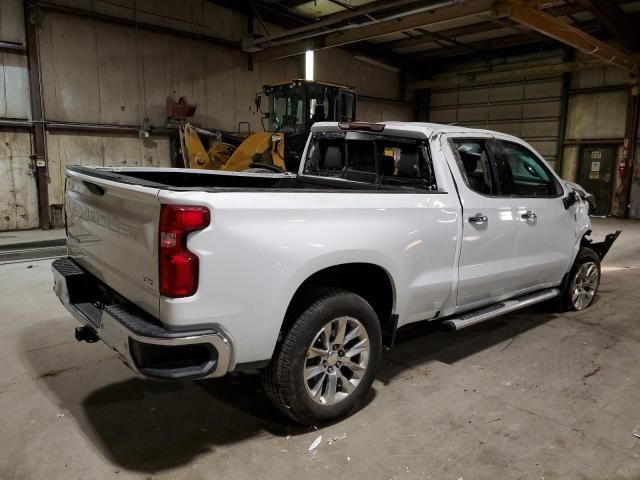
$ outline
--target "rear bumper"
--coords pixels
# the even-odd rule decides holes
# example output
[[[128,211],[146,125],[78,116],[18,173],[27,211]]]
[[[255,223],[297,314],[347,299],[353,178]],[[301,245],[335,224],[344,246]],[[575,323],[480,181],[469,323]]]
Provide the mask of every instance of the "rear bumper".
[[[166,380],[181,380],[223,376],[228,372],[232,358],[232,347],[228,336],[219,328],[210,327],[186,331],[167,330],[160,322],[121,297],[69,258],[61,258],[53,261],[54,291],[67,309],[80,323],[93,330],[102,341],[118,353],[121,358],[132,370],[150,378]]]

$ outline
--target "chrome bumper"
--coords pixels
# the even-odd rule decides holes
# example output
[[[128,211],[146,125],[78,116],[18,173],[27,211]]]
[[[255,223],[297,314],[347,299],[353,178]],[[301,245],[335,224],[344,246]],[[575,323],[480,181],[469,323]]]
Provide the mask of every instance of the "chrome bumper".
[[[224,376],[229,370],[232,354],[231,342],[221,329],[207,328],[189,331],[179,331],[167,330],[155,319],[102,284],[92,275],[68,258],[61,258],[53,261],[54,291],[68,311],[81,323],[94,331],[98,338],[118,353],[120,357],[132,370],[150,378],[166,380],[181,380]]]

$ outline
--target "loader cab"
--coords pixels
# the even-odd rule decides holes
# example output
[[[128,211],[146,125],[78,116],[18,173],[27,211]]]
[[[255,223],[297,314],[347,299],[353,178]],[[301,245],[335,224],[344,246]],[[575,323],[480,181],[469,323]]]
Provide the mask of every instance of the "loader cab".
[[[308,135],[311,127],[314,123],[324,121],[350,121],[355,120],[356,97],[354,89],[348,87],[319,82],[300,80],[295,80],[285,84],[272,85],[263,87],[263,91],[256,99],[256,104],[264,116],[263,126],[266,131]],[[268,112],[263,112],[264,106],[268,101]]]

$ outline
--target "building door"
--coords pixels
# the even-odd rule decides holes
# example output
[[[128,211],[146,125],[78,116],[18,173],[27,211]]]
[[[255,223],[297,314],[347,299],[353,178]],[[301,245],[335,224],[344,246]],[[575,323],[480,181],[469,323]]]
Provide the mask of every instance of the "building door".
[[[593,195],[596,203],[596,207],[592,214],[597,215],[608,215],[610,211],[611,195],[616,152],[616,146],[591,146],[582,148],[578,179],[578,182],[585,190]]]

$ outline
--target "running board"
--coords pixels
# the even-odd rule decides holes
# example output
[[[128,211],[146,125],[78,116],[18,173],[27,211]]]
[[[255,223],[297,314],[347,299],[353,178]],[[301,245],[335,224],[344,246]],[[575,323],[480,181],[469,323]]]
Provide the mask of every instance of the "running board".
[[[559,295],[559,290],[554,288],[544,290],[506,301],[464,314],[460,316],[443,321],[444,325],[454,330],[459,330],[485,321],[529,306],[538,303],[551,299]]]

